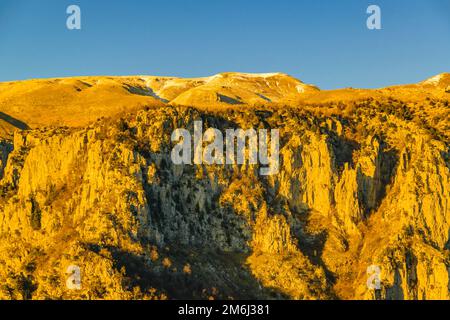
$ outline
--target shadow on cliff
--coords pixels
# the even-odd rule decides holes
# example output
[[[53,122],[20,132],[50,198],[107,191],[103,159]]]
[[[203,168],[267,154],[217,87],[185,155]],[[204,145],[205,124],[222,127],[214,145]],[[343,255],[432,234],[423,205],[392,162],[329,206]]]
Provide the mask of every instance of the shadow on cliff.
[[[0,120],[2,120],[15,127],[21,130],[29,130],[30,128],[26,123],[19,120],[2,112],[0,112]]]
[[[366,219],[370,213],[374,212],[378,209],[386,195],[387,188],[391,183],[399,162],[399,152],[394,149],[390,149],[387,143],[380,137],[376,135],[372,137],[372,141],[377,140],[380,146],[375,161],[375,170],[373,177],[365,175],[359,166],[357,174],[360,179],[358,185],[358,200],[364,211]],[[353,158],[353,153],[358,150],[361,150],[361,146],[358,142],[339,136],[334,131],[328,132],[330,145],[335,156],[335,165],[340,175],[347,164],[349,168],[355,168],[355,164]]]
[[[444,247],[445,249],[450,250],[450,227],[448,230],[448,236],[447,240],[448,239]],[[450,287],[450,281],[449,283],[449,289]],[[450,274],[450,270],[449,268],[449,272]],[[450,277],[449,278],[450,280]]]
[[[273,289],[263,288],[245,267],[246,255],[241,253],[222,252],[193,247],[191,248],[169,244],[164,248],[158,248],[158,258],[151,258],[149,252],[145,252],[141,255],[125,251],[113,246],[102,247],[96,244],[86,244],[87,249],[99,254],[102,249],[106,249],[111,253],[115,269],[124,273],[124,284],[130,289],[138,286],[143,293],[155,288],[160,293],[166,293],[169,299],[195,299],[206,300],[212,297],[216,299],[287,299],[288,297]]]
[[[385,288],[384,298],[383,295],[377,290],[376,292],[375,299],[380,300],[380,299],[391,300],[404,300],[405,298],[403,290],[403,284],[402,277],[399,270],[395,268],[394,277],[394,282],[392,286],[388,287]]]
[[[443,159],[445,164],[450,171],[450,146],[447,151],[441,151],[441,155]]]
[[[149,87],[144,87],[146,88],[141,87],[133,86],[126,84],[122,87],[130,93],[135,95],[146,96],[152,97],[164,103],[168,103],[170,101],[168,100],[163,98],[158,95],[154,90]]]
[[[386,196],[387,188],[392,182],[394,176],[399,162],[399,153],[395,150],[386,150],[386,146],[383,141],[380,151],[380,164],[377,166],[373,177],[365,175],[361,172],[357,172],[362,176],[362,183],[358,184],[358,196],[365,212],[366,218],[372,212],[377,211],[383,200]]]

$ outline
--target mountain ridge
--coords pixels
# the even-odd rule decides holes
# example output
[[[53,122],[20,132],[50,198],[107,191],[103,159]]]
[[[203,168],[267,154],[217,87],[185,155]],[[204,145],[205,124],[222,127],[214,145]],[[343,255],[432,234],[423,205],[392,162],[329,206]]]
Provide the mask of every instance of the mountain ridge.
[[[65,78],[40,79],[0,83],[0,111],[27,124],[33,128],[49,125],[62,125],[73,126],[84,125],[103,117],[117,116],[146,107],[160,107],[165,105],[194,106],[198,108],[212,109],[252,107],[275,107],[327,101],[356,101],[374,96],[393,97],[408,101],[419,101],[425,98],[445,98],[446,94],[444,84],[435,86],[429,85],[430,81],[440,76],[446,79],[446,73],[431,78],[415,85],[406,85],[374,89],[354,89],[320,90],[316,86],[304,84],[303,82],[284,73],[253,74],[228,72],[201,78],[188,78],[145,76],[98,77],[94,76]],[[425,86],[419,95],[417,90],[424,82]],[[3,122],[3,127],[11,127]],[[12,132],[5,128],[3,132]]]
[[[445,91],[446,75],[427,83],[371,90],[349,88],[329,91],[307,86],[305,92],[299,92],[300,81],[284,75],[246,76],[231,73],[209,78],[183,79],[148,77],[58,79],[24,83],[0,84],[0,128],[6,132],[0,143],[0,299],[409,299],[449,299],[450,273],[450,94]],[[178,128],[193,129],[196,121],[202,121],[204,130],[210,128],[224,133],[230,128],[279,129],[279,173],[268,177],[259,176],[259,165],[175,165],[171,159],[172,133]],[[74,291],[67,287],[67,269],[81,268],[82,288]],[[379,270],[379,289],[368,286],[369,270]]]

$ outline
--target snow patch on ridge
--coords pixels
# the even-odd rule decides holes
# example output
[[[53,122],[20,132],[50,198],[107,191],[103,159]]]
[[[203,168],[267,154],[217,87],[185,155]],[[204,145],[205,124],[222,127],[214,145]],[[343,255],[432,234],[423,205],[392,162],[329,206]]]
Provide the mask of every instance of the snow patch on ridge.
[[[422,82],[422,84],[431,85],[438,85],[443,84],[441,83],[447,79],[450,79],[450,73],[441,73],[426,80]]]
[[[440,82],[443,78],[443,74],[438,74],[440,75],[437,75],[428,79],[423,82],[425,84],[429,84],[436,85],[440,83]]]

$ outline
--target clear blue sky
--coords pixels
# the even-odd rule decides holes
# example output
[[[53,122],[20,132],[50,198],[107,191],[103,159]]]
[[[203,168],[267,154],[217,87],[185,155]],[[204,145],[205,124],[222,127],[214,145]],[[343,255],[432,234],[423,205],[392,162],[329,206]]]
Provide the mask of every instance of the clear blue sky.
[[[351,86],[356,87],[378,87],[393,84],[416,82],[441,72],[450,72],[450,0],[219,0],[69,0],[0,0],[0,81],[52,77],[84,75],[127,75],[140,74],[190,77],[204,76],[226,71],[255,72],[284,72],[325,89]],[[69,31],[66,27],[66,7],[71,4],[78,4],[82,11],[82,31]],[[378,4],[382,10],[382,31],[371,31],[366,28],[366,10],[369,4]]]

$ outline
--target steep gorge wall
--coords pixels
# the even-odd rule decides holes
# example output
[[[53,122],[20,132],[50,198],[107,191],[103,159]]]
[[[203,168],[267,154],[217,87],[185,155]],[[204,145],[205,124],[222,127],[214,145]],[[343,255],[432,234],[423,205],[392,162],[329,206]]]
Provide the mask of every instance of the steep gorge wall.
[[[8,156],[1,183],[0,216],[0,278],[5,280],[0,296],[6,298],[93,298],[208,297],[226,298],[239,297],[314,299],[348,298],[425,299],[449,299],[449,182],[448,145],[421,132],[402,139],[411,129],[398,119],[390,118],[396,129],[378,125],[372,118],[373,133],[359,138],[352,133],[356,120],[319,116],[290,109],[264,112],[243,111],[208,113],[189,108],[165,107],[141,112],[119,121],[103,121],[82,129],[56,129],[15,132],[13,151]],[[202,119],[206,128],[280,128],[280,172],[274,176],[260,177],[257,165],[173,165],[170,156],[172,131],[177,128],[193,129],[193,121]],[[71,291],[65,287],[66,269],[73,263],[83,269],[83,290]],[[377,264],[381,270],[381,290],[367,289],[367,268]]]

